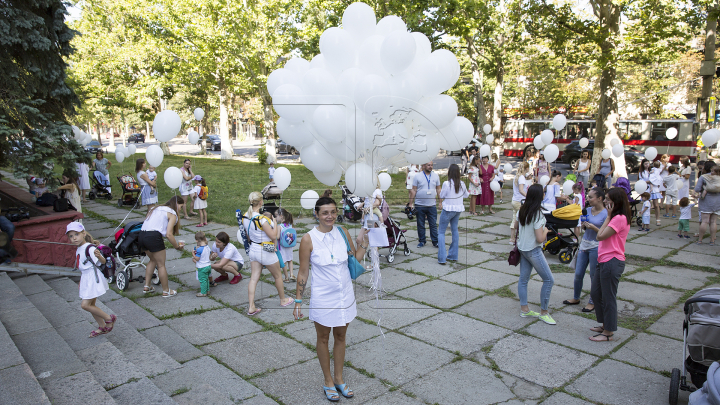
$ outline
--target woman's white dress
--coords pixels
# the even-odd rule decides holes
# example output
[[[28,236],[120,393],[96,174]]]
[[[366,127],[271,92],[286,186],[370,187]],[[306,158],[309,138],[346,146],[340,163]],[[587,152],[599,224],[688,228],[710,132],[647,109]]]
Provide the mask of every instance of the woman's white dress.
[[[78,185],[81,190],[90,190],[89,171],[89,166],[85,163],[76,163],[77,170],[79,175],[78,180]]]
[[[322,233],[315,227],[308,233],[311,237],[313,249],[311,253],[310,262],[312,274],[311,281],[311,293],[309,319],[327,327],[341,327],[351,322],[357,314],[356,305],[352,281],[349,273],[347,247],[338,227],[334,227],[332,231],[327,233]]]

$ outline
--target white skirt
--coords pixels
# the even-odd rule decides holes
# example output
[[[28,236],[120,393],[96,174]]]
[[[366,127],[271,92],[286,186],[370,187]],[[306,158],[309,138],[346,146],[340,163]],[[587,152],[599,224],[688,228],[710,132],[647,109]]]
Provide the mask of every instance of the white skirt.
[[[88,175],[87,176],[87,172],[78,178],[78,187],[82,190],[87,190],[91,189]]]
[[[263,251],[259,244],[252,244],[249,253],[249,258],[251,262],[257,262],[265,266],[271,265],[279,262],[278,258],[276,253],[271,253]]]
[[[143,205],[157,204],[158,200],[158,193],[156,189],[153,194],[152,187],[148,185],[143,185],[141,193],[141,200]]]
[[[194,201],[194,205],[193,208],[196,209],[206,209],[208,205],[207,202],[207,200],[203,200],[198,197],[196,197]]]
[[[293,259],[293,248],[291,247],[285,247],[281,246],[280,248],[280,252],[284,262],[292,261]]]
[[[99,270],[97,272],[99,282],[96,282],[95,273],[95,269],[82,271],[79,287],[79,297],[82,299],[94,299],[104,294],[109,288],[107,280]]]

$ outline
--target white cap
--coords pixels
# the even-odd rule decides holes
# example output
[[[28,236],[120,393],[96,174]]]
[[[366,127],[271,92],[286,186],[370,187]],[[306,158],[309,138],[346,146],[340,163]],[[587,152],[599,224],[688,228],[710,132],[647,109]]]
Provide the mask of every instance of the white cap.
[[[85,229],[83,225],[79,222],[70,222],[67,226],[66,230],[66,234],[71,231],[80,232],[84,231]]]

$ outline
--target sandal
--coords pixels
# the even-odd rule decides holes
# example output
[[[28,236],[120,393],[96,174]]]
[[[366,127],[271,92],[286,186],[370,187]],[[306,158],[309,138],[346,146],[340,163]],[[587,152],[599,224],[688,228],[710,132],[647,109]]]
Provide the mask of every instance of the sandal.
[[[295,281],[297,280],[295,276],[290,276],[290,281]]]
[[[176,290],[169,290],[167,291],[163,291],[162,296],[163,298],[172,297],[178,294]]]
[[[145,285],[143,288],[143,294],[152,293],[156,292],[155,291],[155,288],[152,286]]]
[[[335,386],[336,390],[342,394],[345,398],[351,398],[355,395],[354,394],[352,390],[348,388],[346,383],[342,384],[335,384]]]
[[[595,332],[602,332],[604,331],[604,327],[600,326],[595,327],[589,329],[592,331]]]
[[[90,335],[89,334],[89,338],[94,338],[107,333],[105,330],[105,328],[99,328],[97,329],[92,331]]]
[[[337,392],[334,387],[327,387],[323,386],[322,388],[327,399],[332,402],[338,402],[340,398]]]
[[[116,322],[117,318],[114,314],[111,316],[110,322],[106,321],[105,322],[105,329],[104,327],[105,333],[111,332],[112,331],[114,327],[114,323]]]
[[[661,221],[659,220],[660,219],[656,220],[656,226],[660,226],[661,225]]]
[[[197,216],[197,213],[195,212],[191,212],[187,215],[193,216]]]
[[[592,341],[597,342],[613,341],[612,337],[614,336],[612,335],[606,335],[602,333],[598,333],[600,334],[594,335],[595,336],[588,338]],[[598,339],[601,335],[603,338]]]
[[[489,213],[490,214],[495,214],[495,212],[491,210]]]

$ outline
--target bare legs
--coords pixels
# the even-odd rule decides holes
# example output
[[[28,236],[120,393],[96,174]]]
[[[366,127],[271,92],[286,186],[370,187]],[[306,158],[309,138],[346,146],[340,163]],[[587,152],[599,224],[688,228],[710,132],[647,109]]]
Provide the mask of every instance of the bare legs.
[[[337,327],[331,328],[315,323],[317,337],[316,350],[323,374],[324,378],[324,385],[327,387],[334,387],[334,384],[344,384],[343,373],[344,361],[345,357],[347,324],[343,327]],[[333,355],[334,361],[334,376],[331,375],[330,368],[330,358],[328,345],[329,341],[330,330],[332,329],[334,341]]]
[[[96,298],[91,299],[83,299],[81,302],[81,308],[86,311],[90,312],[98,324],[99,328],[104,328],[106,325],[106,320],[110,320],[112,318],[101,309],[95,305],[96,303]]]
[[[469,197],[470,203],[470,209],[469,207],[470,214],[475,215],[476,215],[476,209],[475,196],[473,195],[471,195],[470,199]]]
[[[148,287],[155,269],[157,267],[159,279],[161,283],[163,292],[169,291],[168,281],[168,277],[165,265],[166,257],[166,250],[162,250],[154,253],[147,251],[145,252],[150,260],[146,267],[145,282]]]
[[[248,313],[252,313],[256,311],[254,300],[256,287],[262,272],[263,265],[259,262],[253,260],[251,263],[251,276],[248,285],[248,294],[249,302]],[[275,264],[265,266],[270,272],[274,279],[276,288],[278,292],[281,304],[282,305],[294,300],[288,296],[286,300],[284,292],[284,287],[281,270],[278,263],[273,263]]]
[[[654,199],[652,203],[653,206],[655,211],[656,224],[659,225],[660,217],[660,204],[658,199]]]
[[[710,235],[710,242],[714,243],[716,239],[717,225],[717,215],[713,213],[702,213],[702,221],[699,228],[699,234],[698,243],[702,243],[705,231],[709,229]]]

